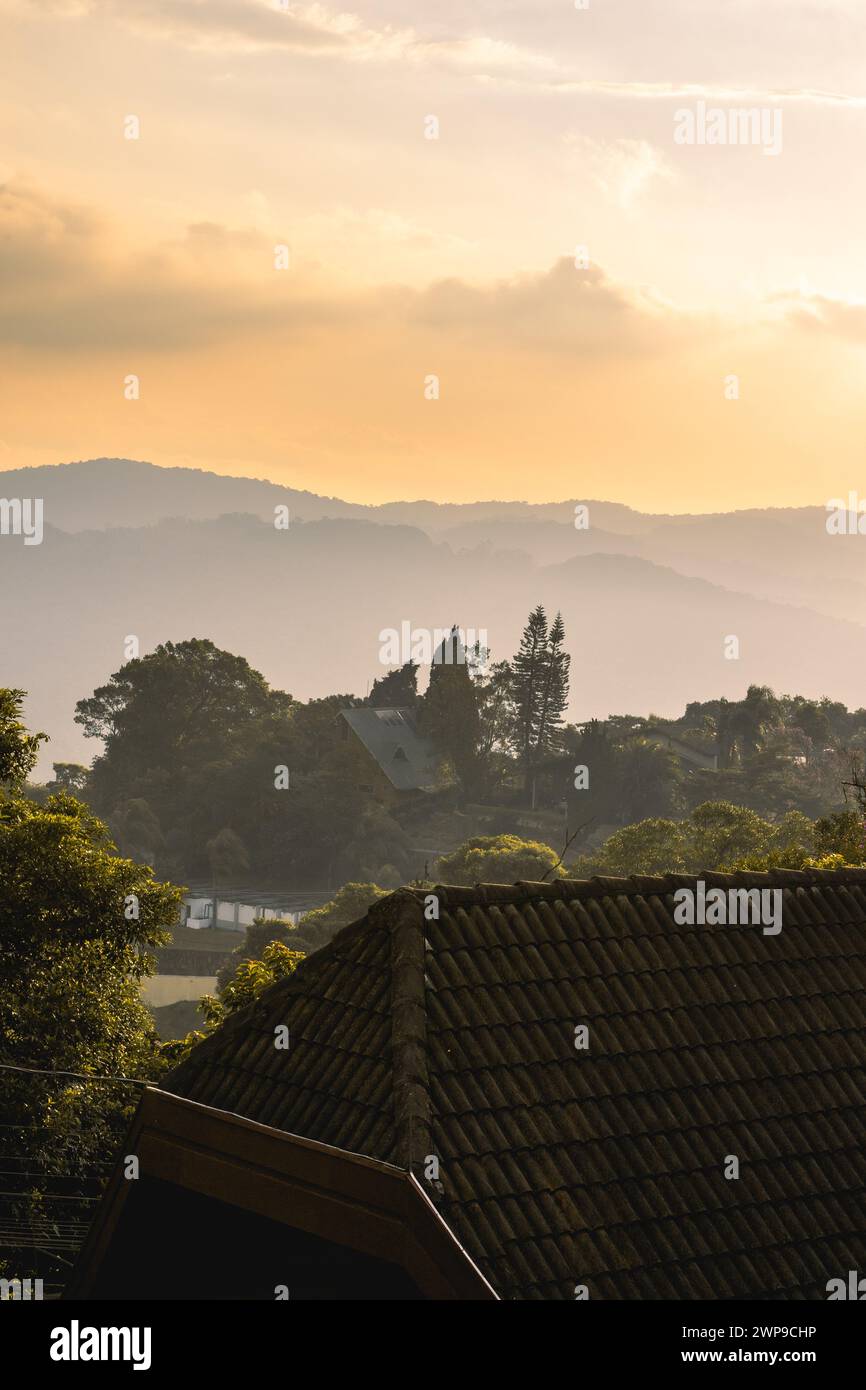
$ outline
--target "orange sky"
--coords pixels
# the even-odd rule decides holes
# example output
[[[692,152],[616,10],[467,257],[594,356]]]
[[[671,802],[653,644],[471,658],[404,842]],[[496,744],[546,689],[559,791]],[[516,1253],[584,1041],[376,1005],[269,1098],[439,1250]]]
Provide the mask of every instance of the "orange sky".
[[[791,0],[595,4],[582,12],[560,1],[358,4],[353,11],[257,0],[0,0],[5,79],[0,98],[0,468],[115,455],[266,477],[349,499],[602,496],[658,512],[815,503],[859,487],[866,392],[866,269],[860,232],[864,196],[862,67],[866,14],[855,0],[816,6]],[[781,111],[782,149],[676,143],[677,113],[698,106]],[[139,377],[140,400],[124,399],[124,380]],[[275,269],[274,247],[289,247],[289,269]],[[439,400],[425,400],[425,379],[439,377]],[[124,138],[130,115],[141,124],[138,139]],[[589,265],[575,265],[576,246],[588,247]],[[738,377],[738,399],[725,398],[730,376]],[[439,139],[424,138],[435,114]]]

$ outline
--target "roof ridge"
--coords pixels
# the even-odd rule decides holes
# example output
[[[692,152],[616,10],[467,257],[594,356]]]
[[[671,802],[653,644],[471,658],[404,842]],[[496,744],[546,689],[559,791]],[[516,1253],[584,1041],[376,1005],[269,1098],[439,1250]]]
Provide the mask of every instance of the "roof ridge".
[[[671,873],[660,875],[605,876],[598,875],[585,879],[558,878],[550,881],[519,880],[513,884],[495,883],[477,883],[471,886],[439,884],[432,887],[399,890],[412,894],[419,903],[430,894],[435,894],[446,906],[518,904],[538,899],[549,900],[621,896],[664,895],[703,881],[712,887],[766,887],[785,888],[866,884],[866,866],[846,866],[836,869],[785,869],[720,871],[704,870],[693,873]]]

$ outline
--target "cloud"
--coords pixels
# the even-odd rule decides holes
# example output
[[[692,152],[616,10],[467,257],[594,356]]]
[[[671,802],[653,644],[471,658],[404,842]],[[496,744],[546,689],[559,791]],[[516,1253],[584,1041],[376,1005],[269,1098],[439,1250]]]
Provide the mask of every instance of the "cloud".
[[[630,211],[654,178],[670,179],[674,177],[673,171],[657,148],[643,139],[622,138],[608,141],[594,139],[581,133],[568,133],[565,138],[567,148],[606,196],[626,211]]]
[[[506,74],[485,76],[481,80],[522,91],[567,96],[606,97],[636,101],[696,100],[700,99],[737,106],[772,105],[788,102],[859,109],[866,107],[866,96],[808,87],[781,88],[767,87],[739,87],[697,82],[657,82],[586,79],[575,80],[567,76],[542,80],[526,79]]]
[[[196,51],[222,54],[291,53],[302,57],[457,69],[480,81],[519,91],[566,96],[645,101],[701,98],[735,104],[797,102],[858,108],[866,105],[866,96],[809,85],[773,86],[748,81],[740,86],[716,82],[634,81],[586,77],[587,64],[600,56],[608,71],[605,53],[597,47],[605,22],[625,24],[625,31],[616,37],[622,58],[617,69],[624,72],[635,53],[640,54],[642,72],[653,59],[660,39],[669,38],[661,52],[669,57],[671,41],[682,58],[694,41],[691,23],[684,23],[678,5],[647,20],[647,7],[636,0],[625,0],[620,19],[599,13],[597,38],[582,47],[579,68],[565,56],[574,52],[575,15],[568,3],[491,5],[451,4],[428,10],[435,37],[408,23],[376,22],[314,0],[31,0],[0,0],[0,11],[33,20],[110,21],[127,30]],[[800,7],[807,55],[814,43],[812,5]],[[839,0],[833,9],[839,18],[856,17],[860,0]],[[706,57],[706,26],[701,24],[692,69]],[[719,22],[719,6],[706,0],[706,19]],[[778,19],[771,15],[771,45],[778,39]],[[798,8],[788,0],[771,0],[790,12]],[[688,7],[690,21],[701,8],[692,0]],[[780,72],[792,70],[785,53]],[[802,29],[792,23],[789,33],[800,34]],[[834,51],[832,72],[839,71]],[[489,32],[472,31],[475,23]]]
[[[100,352],[114,349],[167,352],[205,347],[254,335],[301,334],[335,325],[363,324],[395,335],[433,332],[499,349],[590,356],[654,351],[687,331],[688,318],[645,291],[630,291],[610,280],[600,268],[577,269],[572,259],[562,259],[548,270],[477,285],[459,279],[441,280],[422,290],[388,286],[338,291],[333,281],[302,265],[284,273],[274,269],[274,241],[256,229],[234,230],[212,222],[193,224],[177,240],[132,249],[117,229],[87,208],[66,205],[23,183],[0,185],[0,341],[32,349]],[[375,209],[373,222],[393,238],[411,238],[424,233],[399,218]]]
[[[805,288],[797,290],[784,290],[768,297],[768,304],[774,309],[779,309],[788,320],[810,330],[827,332],[855,343],[866,344],[866,303],[863,299],[831,294]]]
[[[101,351],[114,349],[177,350],[259,331],[298,328],[301,324],[332,319],[339,307],[319,299],[300,279],[274,269],[274,242],[256,231],[234,231],[213,223],[192,224],[178,241],[130,250],[114,227],[88,209],[66,205],[26,185],[8,182],[0,188],[0,341],[28,348]]]
[[[356,15],[332,12],[320,4],[302,5],[265,0],[144,0],[131,9],[112,0],[110,10],[126,24],[149,31],[162,38],[197,47],[236,51],[240,48],[249,50],[286,49],[316,54],[347,56],[391,56],[405,44],[404,34],[388,26],[378,30],[366,27]]]
[[[320,5],[280,5],[277,0],[138,0],[131,4],[124,0],[6,0],[6,8],[30,18],[77,20],[91,18],[110,18],[129,28],[194,47],[262,49],[294,49],[326,53],[393,39],[389,31],[366,30],[354,16],[333,14]]]
[[[442,281],[413,296],[407,315],[415,323],[508,347],[567,354],[582,357],[655,351],[687,332],[688,319],[650,293],[625,289],[608,278],[600,267],[578,269],[572,259],[562,258],[545,273],[524,274],[486,286],[474,286],[459,280]]]
[[[354,13],[335,11],[320,3],[300,4],[287,0],[134,0],[0,0],[0,7],[33,19],[64,19],[109,18],[127,28],[187,47],[224,53],[282,51],[360,61],[408,62],[415,65],[442,63],[481,71],[555,67],[551,60],[528,51],[511,42],[477,34],[438,39],[425,38],[413,28],[390,25],[370,26]]]

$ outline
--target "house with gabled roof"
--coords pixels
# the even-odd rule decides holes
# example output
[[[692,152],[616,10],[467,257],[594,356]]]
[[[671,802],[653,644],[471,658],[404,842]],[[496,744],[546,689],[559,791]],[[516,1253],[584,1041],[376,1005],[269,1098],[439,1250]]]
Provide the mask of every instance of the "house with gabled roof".
[[[413,710],[406,708],[359,706],[342,710],[340,716],[344,737],[354,740],[354,746],[367,764],[367,789],[373,792],[380,790],[391,800],[397,794],[432,792],[440,782],[439,763],[431,740],[418,732]]]
[[[119,1169],[107,1191],[69,1289],[72,1297],[273,1297],[277,1287],[296,1297],[504,1299],[825,1299],[828,1282],[866,1266],[866,868],[487,885],[398,891],[216,1030],[143,1100],[124,1153],[140,1155],[140,1179],[128,1183]],[[760,917],[714,924],[709,912],[682,913],[682,899],[747,903],[778,892],[781,930],[765,931]]]

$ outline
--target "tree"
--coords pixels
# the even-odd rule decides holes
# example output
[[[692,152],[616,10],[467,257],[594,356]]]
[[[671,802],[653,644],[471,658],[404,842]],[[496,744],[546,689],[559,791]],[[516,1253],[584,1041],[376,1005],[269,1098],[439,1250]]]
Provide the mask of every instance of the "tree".
[[[548,634],[541,688],[539,724],[534,751],[536,763],[549,754],[561,752],[562,740],[563,716],[568,704],[570,657],[564,648],[565,633],[562,615],[558,612]]]
[[[704,868],[714,870],[727,868],[745,854],[759,852],[769,847],[773,827],[752,810],[725,802],[708,801],[696,807],[691,814],[689,826],[691,841],[688,866],[698,871]]]
[[[530,787],[534,752],[537,746],[541,728],[543,691],[548,645],[548,623],[543,605],[538,605],[530,614],[522,635],[519,649],[513,660],[516,741],[519,759],[524,770],[525,786]]]
[[[476,691],[471,676],[466,652],[457,628],[453,627],[450,634],[434,654],[428,688],[423,698],[419,729],[430,738],[440,755],[450,763],[465,795],[472,797],[477,792],[479,777],[478,749],[480,729]]]
[[[681,809],[680,792],[683,776],[681,764],[674,753],[648,739],[633,737],[623,744],[617,756],[617,779],[620,814],[623,821],[633,822],[652,817],[667,816]]]
[[[89,769],[81,764],[55,761],[52,765],[54,774],[53,780],[46,784],[46,790],[50,793],[65,791],[75,796],[80,797],[85,793],[90,773]]]
[[[339,930],[360,920],[375,902],[388,895],[386,890],[372,882],[348,882],[338,891],[330,902],[305,914],[297,925],[297,939],[305,943],[304,949],[315,949],[331,940]]]
[[[513,745],[515,734],[514,676],[510,662],[502,661],[482,668],[476,677],[475,684],[479,715],[479,758],[486,764],[497,754],[505,754]]]
[[[290,977],[305,957],[303,952],[291,949],[284,942],[275,939],[266,944],[259,959],[246,959],[240,962],[234,975],[223,988],[219,999],[212,996],[205,996],[202,1002],[206,1019],[209,1029],[217,1026],[230,1014],[252,1002],[267,988],[278,980]]]
[[[168,940],[167,931],[179,917],[181,890],[157,881],[149,868],[118,856],[106,828],[83,803],[64,793],[51,795],[43,807],[14,788],[0,793],[0,1060],[5,1066],[41,1069],[45,1074],[0,1071],[0,1104],[5,1120],[0,1132],[0,1160],[25,1157],[28,1179],[16,1189],[14,1176],[5,1180],[4,1214],[11,1226],[59,1218],[46,1173],[68,1175],[67,1193],[93,1196],[93,1167],[108,1161],[125,1126],[137,1093],[126,1084],[52,1075],[67,1071],[96,1078],[157,1077],[160,1066],[159,1044],[151,1017],[140,998],[140,982],[155,964],[151,951]],[[16,783],[32,765],[35,742],[18,721],[17,735],[9,735],[13,719],[7,717],[3,732],[4,770],[13,769]],[[55,1272],[52,1264],[25,1244],[13,1251],[15,1274]],[[0,691],[0,709],[16,711],[20,692]]]
[[[367,805],[356,817],[337,856],[337,863],[341,874],[351,878],[356,874],[363,875],[365,881],[380,881],[383,867],[388,864],[397,869],[401,883],[409,871],[411,860],[411,838],[401,823],[382,806],[374,802]]]
[[[230,1015],[251,1004],[267,989],[278,981],[290,977],[304,958],[304,953],[291,949],[279,939],[272,939],[264,947],[259,957],[241,960],[232,975],[225,981],[219,996],[204,995],[197,1006],[204,1019],[204,1028],[191,1030],[184,1038],[167,1042],[162,1047],[162,1054],[165,1061],[173,1067],[185,1059],[193,1048],[209,1034],[222,1025]]]
[[[15,689],[0,688],[0,786],[15,787],[23,783],[36,764],[41,743],[47,740],[45,733],[29,734],[22,721],[22,707],[26,692]]]
[[[703,871],[730,871],[736,868],[799,867],[811,862],[817,846],[815,826],[800,812],[791,812],[778,822],[766,821],[747,808],[720,802],[705,802],[684,820],[648,818],[618,830],[594,854],[580,858],[575,867],[580,876],[599,874],[631,875],[636,874],[699,873]],[[827,855],[838,848],[829,828],[819,852]]]
[[[385,708],[414,708],[418,700],[417,681],[418,665],[410,660],[400,668],[389,671],[382,677],[375,680],[366,702],[370,707]]]
[[[617,822],[621,809],[618,754],[606,725],[599,720],[591,720],[583,727],[576,744],[572,763],[573,773],[568,787],[569,827],[591,824],[595,827]]]
[[[688,834],[682,823],[664,818],[649,818],[622,828],[608,838],[598,852],[578,860],[574,868],[577,877],[588,877],[596,874],[622,876],[637,874],[653,875],[687,871],[689,848]]]
[[[224,883],[249,869],[249,855],[238,835],[230,828],[224,827],[208,842],[206,847],[214,884]]]
[[[104,752],[94,761],[93,792],[100,810],[108,809],[121,796],[134,796],[142,782],[169,790],[181,771],[199,772],[236,756],[269,717],[289,713],[291,698],[270,689],[262,676],[240,657],[216,648],[211,641],[195,639],[179,643],[166,643],[147,656],[126,663],[106,684],[76,706],[76,722],[82,725],[86,736],[104,740]]]
[[[294,763],[293,729],[294,701],[282,692],[271,690],[263,676],[242,659],[201,638],[162,645],[145,657],[128,662],[88,699],[78,702],[76,717],[88,737],[104,739],[104,751],[95,759],[87,795],[123,841],[130,841],[127,823],[131,807],[135,818],[144,802],[153,821],[142,847],[143,856],[186,876],[208,872],[207,844],[228,827],[241,839],[268,847],[292,814],[291,794],[276,788],[275,767]]]
[[[762,747],[768,731],[779,726],[783,711],[782,703],[769,687],[753,685],[748,687],[746,697],[742,701],[733,703],[723,700],[719,702],[718,735],[721,767],[729,767],[757,753]]]
[[[817,753],[831,743],[833,737],[829,713],[824,702],[810,701],[797,697],[793,703],[792,722],[794,726],[802,730],[811,743],[813,751]]]
[[[129,661],[89,698],[78,702],[76,719],[88,737],[102,738],[108,756],[123,738],[124,763],[131,767],[137,754],[146,769],[155,765],[173,768],[177,756],[208,742],[221,744],[272,708],[274,696],[263,677],[251,668],[245,659],[219,649],[208,639],[192,639],[178,643],[167,642],[146,656]]]
[[[291,921],[278,918],[257,917],[246,929],[243,942],[233,950],[221,967],[217,975],[217,988],[219,995],[236,976],[239,967],[245,962],[261,960],[266,949],[272,942],[277,941],[288,944],[297,927]]]
[[[551,847],[540,842],[525,840],[513,835],[504,834],[496,836],[482,836],[470,838],[454,851],[439,858],[434,867],[435,880],[443,884],[470,885],[482,882],[513,883],[519,880],[539,881],[558,868],[560,861],[558,855]]]
[[[831,814],[818,819],[815,824],[815,847],[817,855],[841,854],[845,863],[858,865],[866,862],[866,826],[863,814],[850,811]]]
[[[564,648],[565,632],[561,614],[557,614],[549,630],[544,608],[539,604],[531,613],[522,635],[520,647],[512,663],[514,682],[513,693],[518,754],[524,773],[524,787],[531,805],[535,805],[537,770],[544,760],[562,751],[562,735],[563,715],[568,703],[568,683],[570,659]]]
[[[119,803],[108,818],[110,830],[123,853],[144,863],[153,865],[164,844],[164,838],[158,819],[147,802],[142,798],[130,798]]]

